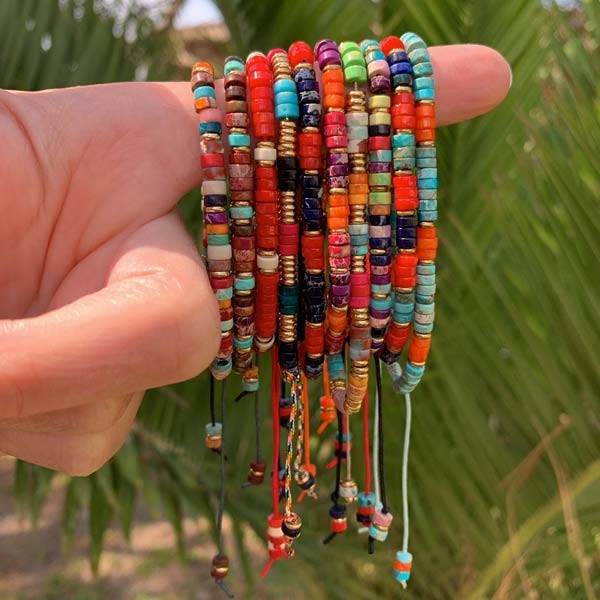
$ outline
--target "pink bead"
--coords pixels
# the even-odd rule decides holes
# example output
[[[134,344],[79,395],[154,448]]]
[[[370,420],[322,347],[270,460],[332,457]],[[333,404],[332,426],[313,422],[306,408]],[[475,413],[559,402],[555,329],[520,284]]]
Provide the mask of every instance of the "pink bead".
[[[202,110],[199,114],[199,118],[201,122],[222,122],[222,114],[220,110],[215,108],[207,108]]]
[[[370,301],[369,296],[361,296],[357,297],[355,296],[351,296],[349,303],[350,308],[368,308]]]
[[[329,256],[328,262],[331,268],[336,269],[345,269],[349,268],[351,260],[349,255],[345,257],[339,257]]]
[[[384,527],[389,527],[393,520],[393,515],[391,512],[385,513],[378,509],[377,509],[374,514],[372,518],[372,522],[376,525],[380,525]]]
[[[327,148],[345,148],[347,145],[348,139],[347,141],[347,136],[330,136],[325,138],[325,144]]]
[[[349,233],[332,233],[328,235],[328,243],[335,246],[346,245],[350,244],[350,237]]]
[[[353,286],[364,285],[368,285],[370,281],[368,273],[353,273],[351,276],[351,285]]]
[[[367,68],[370,77],[378,75],[386,77],[390,77],[390,71],[388,63],[386,60],[376,60],[368,64]]]

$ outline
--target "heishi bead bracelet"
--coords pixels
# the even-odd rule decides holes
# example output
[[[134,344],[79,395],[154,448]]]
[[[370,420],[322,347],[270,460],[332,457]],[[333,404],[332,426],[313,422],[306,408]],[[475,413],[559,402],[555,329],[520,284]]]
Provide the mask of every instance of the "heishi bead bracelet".
[[[303,524],[293,505],[293,483],[299,489],[298,502],[307,494],[316,499],[317,466],[310,459],[310,427],[314,381],[322,381],[318,434],[333,422],[337,424],[333,458],[325,467],[335,471],[329,512],[330,530],[324,544],[348,529],[348,512],[354,504],[358,531],[368,533],[368,552],[388,538],[393,518],[388,499],[385,474],[383,362],[395,391],[404,396],[406,411],[402,465],[402,544],[393,561],[392,575],[404,588],[411,575],[412,556],[408,550],[407,468],[411,422],[411,394],[422,378],[433,331],[437,243],[437,158],[435,144],[435,100],[433,70],[427,46],[417,34],[360,42],[321,40],[312,48],[302,40],[267,53],[253,52],[245,59],[230,55],[224,61],[224,116],[217,104],[214,68],[207,62],[197,62],[192,69],[191,85],[199,121],[203,230],[202,243],[211,286],[219,306],[222,344],[210,367],[210,420],[206,427],[206,446],[220,456],[221,490],[217,518],[218,548],[210,575],[228,596],[232,595],[224,580],[230,569],[221,534],[226,495],[225,462],[227,382],[232,371],[241,376],[241,391],[234,400],[253,394],[257,449],[244,488],[262,484],[268,467],[262,456],[260,426],[259,355],[270,353],[270,389],[273,448],[271,474],[272,511],[266,522],[269,560],[262,573],[264,577],[276,560],[291,558]],[[361,412],[364,483],[361,492],[353,474],[352,415]],[[369,369],[374,362],[374,396],[369,396]],[[217,380],[220,384],[220,421],[215,403]],[[223,126],[228,131],[224,150]],[[399,365],[404,350],[406,363]]]

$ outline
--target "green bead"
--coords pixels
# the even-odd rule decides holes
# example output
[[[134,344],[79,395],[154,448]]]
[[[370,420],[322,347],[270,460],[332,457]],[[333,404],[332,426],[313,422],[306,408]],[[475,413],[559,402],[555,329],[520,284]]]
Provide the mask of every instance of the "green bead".
[[[338,47],[339,52],[342,56],[346,53],[356,51],[361,52],[360,46],[356,43],[351,41],[345,41],[340,43]]]
[[[391,173],[369,173],[368,177],[368,181],[370,186],[390,186],[392,181]]]
[[[363,54],[359,51],[351,51],[342,56],[342,61],[345,69],[346,67],[355,65],[360,66],[366,67],[366,63]]]
[[[351,83],[366,84],[367,80],[367,69],[363,66],[356,65],[352,65],[344,68],[344,72],[346,83]]]

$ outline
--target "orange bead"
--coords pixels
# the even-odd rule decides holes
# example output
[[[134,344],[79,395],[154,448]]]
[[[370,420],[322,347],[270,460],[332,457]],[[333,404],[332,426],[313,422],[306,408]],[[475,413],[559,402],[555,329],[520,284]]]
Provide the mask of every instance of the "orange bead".
[[[414,364],[422,364],[426,362],[431,343],[431,336],[424,337],[414,334],[411,340],[409,348],[409,360]]]
[[[366,184],[367,186],[367,192],[368,190],[368,173],[364,172],[366,173],[351,173],[349,176],[349,180],[351,185],[354,184]]]
[[[415,139],[417,143],[420,143],[430,141],[435,141],[436,134],[435,133],[435,129],[419,129],[419,124],[417,120],[417,128],[415,131]]]
[[[207,224],[205,227],[208,234],[227,234],[229,231],[229,225],[226,223],[222,224]]]
[[[338,217],[334,218],[328,218],[327,223],[330,230],[345,230],[348,226],[348,218],[343,218]]]
[[[355,193],[351,193],[348,198],[348,205],[366,205],[368,202],[368,193],[363,193],[359,194]]]
[[[431,104],[417,104],[415,108],[415,113],[417,118],[429,117],[430,118],[435,118],[435,106]]]
[[[369,214],[372,215],[390,215],[391,213],[391,205],[386,205],[380,204],[382,205],[373,205],[369,207]]]
[[[195,110],[198,112],[207,108],[216,108],[217,104],[215,99],[210,97],[202,97],[194,100]]]
[[[340,68],[336,69],[328,69],[322,72],[322,82],[324,86],[330,82],[344,82],[343,70]]]
[[[203,61],[202,61],[195,63],[195,64],[192,69],[192,73],[194,73],[200,71],[205,71],[210,73],[214,77],[215,71],[214,73],[214,69],[210,63]]]
[[[346,206],[348,203],[348,196],[344,193],[335,193],[337,194],[332,194],[328,196],[328,206]]]
[[[349,214],[349,209],[348,205],[342,206],[330,206],[328,209],[328,218],[336,218],[347,217]]]
[[[324,108],[344,108],[345,104],[344,95],[325,95],[324,100]]]
[[[345,87],[343,82],[336,82],[332,81],[324,84],[323,89],[325,95],[333,94],[338,95],[343,95],[345,92]]]
[[[433,238],[437,238],[437,229],[434,225],[430,227],[419,227],[417,230],[417,237],[421,239],[429,238],[429,239]]]

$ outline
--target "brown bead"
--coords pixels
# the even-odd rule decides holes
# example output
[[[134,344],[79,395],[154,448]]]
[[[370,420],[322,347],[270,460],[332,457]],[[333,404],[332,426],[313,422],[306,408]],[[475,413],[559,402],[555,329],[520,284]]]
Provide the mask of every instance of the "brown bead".
[[[241,86],[246,87],[246,75],[239,73],[231,73],[224,77],[224,85],[226,89],[230,86]]]
[[[264,480],[265,475],[266,471],[266,463],[262,461],[253,461],[250,465],[250,470],[248,474],[248,482],[254,485],[260,485]]]
[[[223,579],[227,576],[229,569],[229,561],[226,555],[218,554],[213,557],[212,563],[211,576],[215,579],[219,580]]]
[[[248,103],[244,101],[238,100],[232,100],[226,102],[226,113],[240,113],[248,112]]]
[[[233,225],[231,229],[232,229],[232,231],[233,235],[242,236],[249,236],[253,234],[253,226],[251,225]]]
[[[241,86],[233,85],[225,89],[225,97],[227,101],[236,100],[246,101],[246,89]]]

